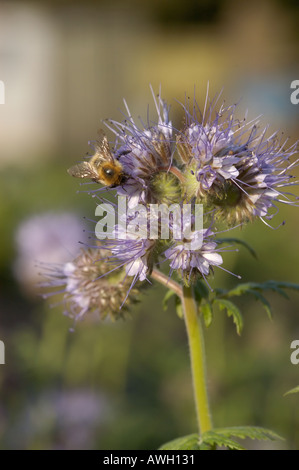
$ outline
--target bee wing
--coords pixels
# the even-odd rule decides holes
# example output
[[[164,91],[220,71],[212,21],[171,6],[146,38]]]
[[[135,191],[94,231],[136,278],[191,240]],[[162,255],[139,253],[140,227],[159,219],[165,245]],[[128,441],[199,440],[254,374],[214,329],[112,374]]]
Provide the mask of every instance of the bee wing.
[[[74,177],[81,178],[90,178],[94,179],[94,178],[98,179],[98,174],[90,164],[90,163],[85,161],[71,167],[67,170],[70,175]]]
[[[101,129],[99,132],[99,136],[96,142],[96,154],[97,158],[96,158],[94,163],[98,166],[104,161],[113,162],[114,158],[111,151],[107,137],[104,132]]]

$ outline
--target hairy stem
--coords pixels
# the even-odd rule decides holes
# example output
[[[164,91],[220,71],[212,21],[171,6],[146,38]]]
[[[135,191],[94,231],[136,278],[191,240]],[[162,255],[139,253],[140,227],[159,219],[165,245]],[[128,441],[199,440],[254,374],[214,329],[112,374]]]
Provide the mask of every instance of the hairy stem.
[[[153,269],[151,276],[156,280],[166,287],[172,290],[181,298],[183,293],[181,286],[176,282],[172,280],[157,269]]]
[[[173,166],[169,166],[171,167],[159,167],[158,170],[159,170],[172,173],[173,174],[178,178],[180,182],[184,184],[186,180],[185,177],[179,169]]]
[[[185,320],[189,344],[192,376],[195,402],[196,406],[197,419],[200,435],[212,428],[212,422],[209,407],[206,380],[206,371],[205,356],[203,332],[201,322],[197,312],[197,308],[193,297],[191,287],[183,287],[183,293],[182,300]]]
[[[185,177],[178,168],[171,166],[169,169],[169,171],[177,177],[180,181],[180,182],[184,184],[185,182]]]

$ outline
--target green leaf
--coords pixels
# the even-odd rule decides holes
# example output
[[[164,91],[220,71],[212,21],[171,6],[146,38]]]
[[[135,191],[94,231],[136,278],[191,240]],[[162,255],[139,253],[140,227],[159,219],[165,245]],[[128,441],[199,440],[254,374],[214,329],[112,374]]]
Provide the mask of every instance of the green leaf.
[[[299,284],[293,283],[292,282],[278,281],[277,281],[270,280],[265,283],[270,286],[272,285],[277,286],[281,288],[288,289],[299,290]]]
[[[167,310],[168,304],[169,301],[171,297],[176,296],[176,293],[172,290],[169,289],[166,293],[163,299],[162,304],[163,310]]]
[[[158,450],[199,450],[199,438],[198,434],[191,434],[186,436],[175,439],[166,443],[161,446]]]
[[[225,446],[226,447],[230,450],[245,450],[245,448],[243,447],[237,442],[231,439],[230,438],[213,431],[209,431],[205,433],[204,434],[200,442],[200,450],[204,450],[208,444],[211,447],[218,445],[217,446],[221,447]]]
[[[236,326],[237,333],[240,335],[243,328],[243,319],[241,313],[239,309],[235,304],[228,300],[218,298],[214,299],[213,304],[215,304],[219,306],[220,310],[222,310],[226,309],[228,317],[232,316],[234,322]]]
[[[243,283],[239,284],[234,288],[222,294],[223,296],[228,297],[239,296],[244,294],[256,289],[260,289],[259,284],[253,282],[249,282],[247,283]]]
[[[183,308],[181,300],[178,296],[176,296],[175,301],[176,308],[176,312],[179,318],[183,319],[184,314],[183,312]]]
[[[165,295],[163,299],[162,304],[163,310],[167,310],[169,300],[174,296],[175,296],[175,300],[176,312],[179,317],[179,318],[183,318],[183,310],[181,302],[181,300],[177,294],[172,290],[169,289]]]
[[[270,303],[268,301],[261,293],[254,290],[248,290],[248,293],[250,293],[258,300],[260,300],[264,307],[270,320],[272,319],[272,312]]]
[[[200,310],[202,314],[204,321],[206,327],[208,328],[210,325],[212,321],[212,308],[210,302],[206,302],[202,304],[201,305]]]
[[[235,426],[231,427],[221,428],[216,428],[212,431],[220,436],[239,438],[243,439],[247,438],[259,440],[283,440],[283,438],[273,431],[265,428],[253,426]],[[202,438],[206,441],[206,434],[211,433],[209,432],[203,434]]]
[[[248,243],[243,240],[242,240],[235,238],[219,238],[216,240],[219,244],[226,243],[232,243],[239,244],[245,247],[255,259],[257,259],[257,255],[255,251]]]
[[[251,282],[238,284],[236,287],[228,291],[219,291],[219,295],[227,297],[239,296],[249,292],[247,291],[260,291],[271,290],[276,292],[286,298],[288,298],[287,294],[285,293],[283,289],[290,289],[299,291],[299,284],[291,283],[287,282],[277,281],[270,280],[263,283],[259,283]]]
[[[270,430],[261,427],[239,426],[234,427],[218,428],[203,433],[201,437],[196,434],[192,434],[175,439],[162,445],[158,450],[206,450],[215,448],[215,446],[223,447],[223,446],[231,450],[244,450],[244,447],[242,446],[232,438],[243,439],[249,438],[259,440],[274,440],[283,439],[278,434]]]
[[[285,298],[288,299],[290,298],[288,296],[281,287],[278,282],[274,281],[268,281],[263,284],[260,285],[260,290],[271,290],[279,294]]]
[[[203,299],[207,299],[209,296],[209,291],[205,283],[199,280],[197,280],[193,287],[193,291],[194,295],[196,301],[200,303],[202,300]]]
[[[286,396],[290,394],[299,393],[299,386],[296,387],[291,389],[284,394],[284,396]]]
[[[288,289],[299,290],[299,286],[298,284],[280,281],[274,281],[270,280],[263,283],[259,283],[251,282],[238,284],[236,287],[230,290],[226,291],[218,289],[216,292],[218,299],[222,299],[229,298],[235,296],[239,296],[245,294],[250,294],[252,295],[263,304],[269,318],[272,319],[272,312],[270,304],[267,299],[260,293],[267,290],[271,290],[279,294],[288,299],[287,295],[283,289]]]

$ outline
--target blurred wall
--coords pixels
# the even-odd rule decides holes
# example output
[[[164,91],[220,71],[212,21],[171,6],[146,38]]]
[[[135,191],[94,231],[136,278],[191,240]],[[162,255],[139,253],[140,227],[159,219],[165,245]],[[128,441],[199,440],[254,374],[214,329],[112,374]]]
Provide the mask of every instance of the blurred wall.
[[[296,33],[296,16],[276,0],[245,2],[230,1],[214,2],[212,11],[207,9],[208,2],[195,2],[188,0],[183,8],[194,11],[194,17],[185,15],[181,2],[168,2],[169,12],[157,2],[48,2],[0,2],[0,79],[4,81],[6,89],[6,105],[0,107],[0,165],[7,165],[13,161],[26,166],[30,161],[62,152],[68,157],[79,159],[86,150],[88,140],[93,139],[103,119],[109,117],[121,119],[122,97],[126,98],[133,113],[143,111],[146,118],[147,103],[151,102],[149,83],[157,90],[161,84],[163,96],[169,100],[179,115],[175,100],[183,101],[185,92],[193,95],[195,86],[198,99],[202,103],[208,80],[212,94],[224,88],[224,97],[235,102],[241,100],[240,110],[249,107],[250,115],[263,114],[272,125],[288,129],[297,126],[298,108],[290,103],[290,82],[298,77],[298,39]]]

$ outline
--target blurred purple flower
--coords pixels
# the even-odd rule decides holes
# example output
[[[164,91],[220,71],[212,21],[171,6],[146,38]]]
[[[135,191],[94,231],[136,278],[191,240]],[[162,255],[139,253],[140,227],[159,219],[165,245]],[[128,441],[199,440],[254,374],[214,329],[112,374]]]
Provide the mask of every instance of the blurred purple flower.
[[[37,282],[40,280],[39,272],[41,267],[36,264],[44,263],[48,264],[59,263],[64,263],[77,255],[80,249],[79,241],[86,242],[86,236],[83,230],[83,223],[77,215],[68,212],[64,213],[45,213],[40,215],[36,215],[24,220],[17,228],[15,234],[15,238],[17,257],[14,263],[13,269],[15,276],[20,283],[30,290],[35,290]]]

